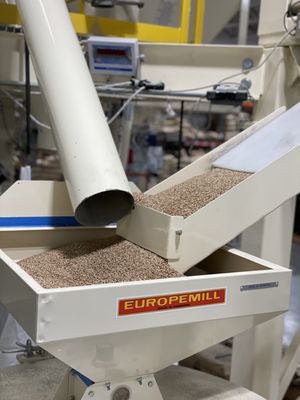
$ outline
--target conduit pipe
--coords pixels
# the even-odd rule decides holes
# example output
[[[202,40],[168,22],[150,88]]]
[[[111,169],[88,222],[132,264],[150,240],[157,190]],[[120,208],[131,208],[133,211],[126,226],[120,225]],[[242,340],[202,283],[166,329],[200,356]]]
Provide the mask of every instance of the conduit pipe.
[[[128,182],[91,77],[71,22],[66,5],[64,0],[16,0],[17,5],[22,21],[27,42],[38,79],[49,110],[49,114],[54,133],[54,137],[60,158],[66,183],[76,218],[81,224],[94,226],[107,224],[116,221],[128,213],[133,206],[133,199]]]

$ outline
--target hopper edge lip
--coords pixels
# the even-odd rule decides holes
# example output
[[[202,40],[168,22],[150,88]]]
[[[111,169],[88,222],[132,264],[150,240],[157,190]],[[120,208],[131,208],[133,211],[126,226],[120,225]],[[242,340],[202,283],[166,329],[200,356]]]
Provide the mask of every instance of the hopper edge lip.
[[[247,276],[253,273],[257,275],[261,275],[275,273],[291,273],[290,270],[285,271],[285,268],[279,269],[268,268],[263,270],[239,271],[227,273],[207,274],[192,276],[186,276],[170,278],[165,278],[148,280],[132,281],[111,283],[107,283],[88,285],[77,286],[57,288],[45,288],[41,287],[42,289],[38,294],[57,294],[69,292],[79,292],[77,291],[85,292],[93,290],[109,289],[113,289],[118,287],[122,289],[130,286],[139,287],[146,286],[150,286],[154,284],[171,283],[177,283],[181,281],[195,281],[199,280],[204,281],[211,279],[213,277],[224,278],[230,276],[230,277],[241,276]]]
[[[229,192],[230,192],[235,189],[249,179],[250,179],[257,173],[261,171],[257,171],[253,173],[248,173],[249,175],[243,180],[214,199],[208,203],[201,207],[193,213],[185,217],[181,215],[178,215],[168,214],[162,211],[137,203],[135,203],[134,209],[125,217],[130,217],[131,213],[135,213],[135,208],[145,209],[150,210],[156,213],[165,217],[169,217],[170,219],[175,218],[180,218],[184,221],[187,220],[192,217],[201,210],[205,209],[208,205],[210,205],[227,194]],[[232,171],[234,170],[227,169],[227,170]],[[235,171],[238,172],[244,172],[242,171]],[[164,191],[160,192],[161,193]]]
[[[8,256],[1,248],[0,251],[0,260],[2,260],[5,264],[8,267],[28,286],[38,295],[43,294],[45,289],[32,277],[15,261]]]

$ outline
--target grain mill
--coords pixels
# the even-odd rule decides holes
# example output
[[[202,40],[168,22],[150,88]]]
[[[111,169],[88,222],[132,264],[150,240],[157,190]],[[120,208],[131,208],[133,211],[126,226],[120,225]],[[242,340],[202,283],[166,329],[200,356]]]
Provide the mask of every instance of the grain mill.
[[[162,400],[162,395],[154,374],[166,367],[221,341],[277,316],[288,308],[291,273],[288,269],[224,246],[237,235],[300,191],[300,178],[289,174],[289,169],[299,169],[300,137],[295,128],[299,105],[287,112],[279,110],[145,193],[150,202],[161,193],[216,169],[243,172],[243,179],[188,215],[172,215],[137,201],[133,210],[133,194],[139,191],[128,183],[113,143],[102,111],[64,5],[58,0],[17,0],[33,61],[49,110],[64,171],[66,182],[16,182],[0,199],[2,249],[0,255],[0,300],[38,345],[71,368],[81,382],[82,400],[93,398],[101,400],[129,399]],[[44,251],[79,241],[106,239],[117,235],[163,259],[179,274],[170,278],[139,280],[45,288],[19,265],[20,260],[38,255]],[[52,91],[53,79],[61,81],[61,92]],[[118,221],[117,226],[97,227]],[[67,47],[69,57],[62,57]],[[78,88],[77,75],[82,77]],[[256,194],[249,202],[249,193]]]

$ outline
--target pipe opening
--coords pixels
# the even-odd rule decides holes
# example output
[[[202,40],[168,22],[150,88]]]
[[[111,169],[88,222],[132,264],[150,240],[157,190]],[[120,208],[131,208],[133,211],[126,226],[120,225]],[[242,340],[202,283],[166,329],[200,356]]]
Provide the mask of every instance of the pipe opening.
[[[98,193],[82,201],[76,209],[75,213],[75,217],[80,224],[88,226],[101,226],[116,222],[127,214],[132,210],[134,203],[133,196],[128,192],[120,190],[111,190],[99,193]]]

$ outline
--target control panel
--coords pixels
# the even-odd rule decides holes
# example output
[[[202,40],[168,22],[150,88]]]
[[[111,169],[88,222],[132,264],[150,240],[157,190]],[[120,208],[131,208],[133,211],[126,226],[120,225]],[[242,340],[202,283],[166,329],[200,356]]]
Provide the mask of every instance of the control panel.
[[[139,60],[139,55],[138,40],[136,39],[114,38],[93,36],[88,39],[87,43],[89,63],[91,73],[95,74],[118,75],[123,75],[135,77],[137,76],[137,71]]]

